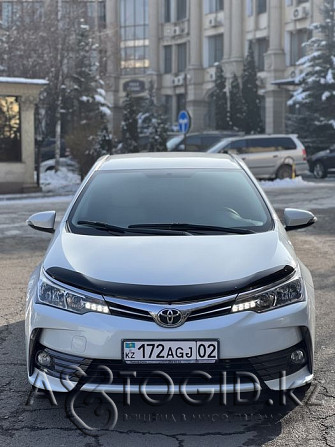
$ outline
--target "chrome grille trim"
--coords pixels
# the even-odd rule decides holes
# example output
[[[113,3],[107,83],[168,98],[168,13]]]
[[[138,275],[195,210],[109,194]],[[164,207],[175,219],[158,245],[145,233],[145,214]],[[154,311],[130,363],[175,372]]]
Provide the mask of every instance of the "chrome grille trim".
[[[156,304],[152,303],[145,303],[132,300],[122,299],[108,296],[104,298],[109,308],[111,315],[118,317],[138,319],[153,322],[157,321],[156,317],[161,310],[165,308],[169,308],[179,310],[185,317],[184,322],[208,318],[212,318],[228,314],[230,311],[236,299],[236,294],[224,297],[216,298],[200,302],[175,304],[163,303]]]

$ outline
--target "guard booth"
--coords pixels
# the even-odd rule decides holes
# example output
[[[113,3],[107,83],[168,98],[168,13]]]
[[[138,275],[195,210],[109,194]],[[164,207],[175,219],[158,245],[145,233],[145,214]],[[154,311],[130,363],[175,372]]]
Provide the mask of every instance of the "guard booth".
[[[0,77],[0,194],[11,193],[33,192],[38,190],[34,176],[35,156],[35,145],[34,118],[35,106],[38,101],[40,91],[48,84],[46,80],[20,78]]]

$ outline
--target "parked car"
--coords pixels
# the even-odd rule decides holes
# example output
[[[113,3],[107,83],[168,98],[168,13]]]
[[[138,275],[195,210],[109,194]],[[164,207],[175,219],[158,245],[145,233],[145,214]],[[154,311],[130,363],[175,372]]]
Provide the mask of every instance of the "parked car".
[[[309,169],[306,159],[306,151],[303,145],[299,140],[296,135],[249,135],[247,136],[225,139],[219,142],[208,150],[209,153],[225,153],[229,152],[239,155],[254,175],[260,179],[270,179],[277,178],[281,179],[288,178],[292,178],[293,174],[300,175]]]
[[[205,152],[213,145],[224,138],[241,135],[241,133],[230,131],[224,132],[212,131],[214,132],[191,133],[186,135],[186,147],[185,144],[185,134],[179,134],[171,138],[167,143],[167,151],[176,151],[199,152]]]
[[[308,158],[309,171],[313,173],[315,177],[319,179],[327,177],[328,173],[335,172],[335,145],[326,150],[319,152]]]
[[[212,388],[216,393],[222,390],[222,373],[227,372],[225,390],[234,393],[236,376],[240,370],[250,374],[240,382],[239,391],[274,390],[301,387],[313,379],[314,319],[314,289],[310,273],[297,257],[285,232],[311,225],[316,219],[311,212],[291,209],[284,210],[283,225],[255,179],[238,157],[226,155],[160,153],[117,156],[107,156],[97,162],[83,182],[56,231],[54,211],[38,213],[28,219],[31,228],[55,234],[45,256],[30,278],[27,297],[26,336],[28,379],[35,387],[65,392],[77,385],[77,389],[95,391],[101,383],[105,392],[123,392],[125,380],[121,373],[137,372],[129,377],[129,392],[140,393],[140,384],[147,378],[146,392],[156,394],[167,393],[166,377],[150,377],[154,371],[165,372],[174,381],[176,393],[197,393]],[[199,369],[209,375],[199,377]],[[85,372],[78,383],[80,370]],[[279,377],[285,371],[284,383]],[[112,383],[108,371],[113,371]]]
[[[60,166],[61,168],[65,168],[70,171],[73,172],[77,173],[79,168],[78,164],[75,160],[70,157],[61,157],[60,160]],[[54,159],[49,159],[45,161],[40,164],[40,173],[44,173],[48,171],[54,171],[55,169],[56,160],[53,158]]]

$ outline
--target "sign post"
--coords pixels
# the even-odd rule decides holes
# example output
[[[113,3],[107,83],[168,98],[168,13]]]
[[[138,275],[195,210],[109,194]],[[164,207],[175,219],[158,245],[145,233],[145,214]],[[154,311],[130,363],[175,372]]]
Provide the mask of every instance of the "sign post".
[[[179,132],[184,134],[184,140],[185,152],[186,150],[186,137],[191,127],[191,118],[189,114],[186,110],[181,110],[178,116],[178,124]]]

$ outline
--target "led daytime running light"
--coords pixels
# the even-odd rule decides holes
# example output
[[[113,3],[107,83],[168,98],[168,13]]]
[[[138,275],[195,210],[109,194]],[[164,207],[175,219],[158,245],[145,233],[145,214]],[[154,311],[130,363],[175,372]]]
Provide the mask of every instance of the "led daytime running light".
[[[42,276],[39,282],[37,301],[38,303],[47,305],[80,314],[84,314],[88,312],[94,312],[106,314],[109,314],[109,309],[103,298],[96,298],[82,295],[66,289],[53,283],[46,278]]]
[[[245,311],[263,312],[269,310],[279,307],[298,302],[303,301],[305,298],[303,291],[301,278],[296,278],[270,290],[248,297],[237,299],[236,303],[232,307],[231,312],[234,313]]]

